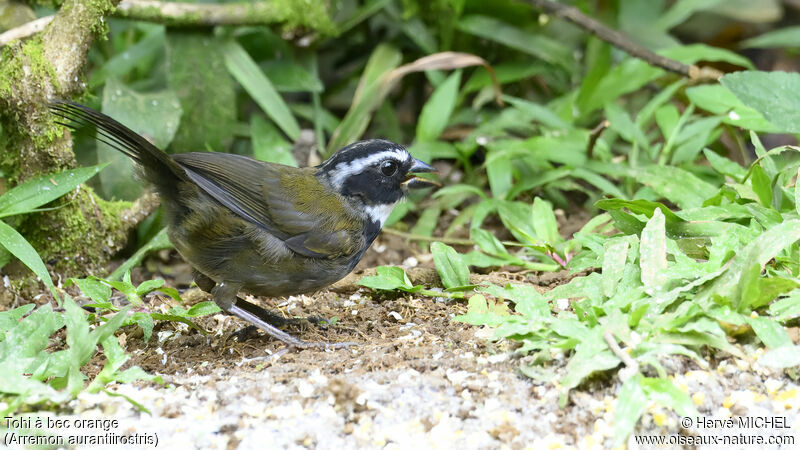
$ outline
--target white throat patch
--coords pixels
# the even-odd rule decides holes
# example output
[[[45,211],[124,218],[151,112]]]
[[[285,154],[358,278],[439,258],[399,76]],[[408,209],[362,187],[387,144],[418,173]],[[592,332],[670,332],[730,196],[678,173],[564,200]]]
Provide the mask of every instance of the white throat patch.
[[[407,151],[400,149],[390,149],[377,152],[366,157],[361,158],[348,162],[338,163],[330,172],[332,175],[330,179],[332,184],[337,187],[343,186],[345,180],[351,176],[360,173],[366,168],[382,160],[393,157],[401,163],[409,161],[411,157]]]
[[[393,210],[397,203],[391,204],[383,204],[367,206],[364,209],[366,213],[373,222],[377,222],[382,227],[389,216]]]

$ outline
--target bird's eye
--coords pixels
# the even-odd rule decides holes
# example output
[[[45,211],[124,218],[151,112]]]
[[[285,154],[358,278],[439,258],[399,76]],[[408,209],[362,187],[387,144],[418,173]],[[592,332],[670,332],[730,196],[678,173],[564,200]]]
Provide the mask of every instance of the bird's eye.
[[[381,171],[383,175],[389,177],[394,175],[398,169],[398,163],[392,160],[389,160],[382,163],[381,167]]]

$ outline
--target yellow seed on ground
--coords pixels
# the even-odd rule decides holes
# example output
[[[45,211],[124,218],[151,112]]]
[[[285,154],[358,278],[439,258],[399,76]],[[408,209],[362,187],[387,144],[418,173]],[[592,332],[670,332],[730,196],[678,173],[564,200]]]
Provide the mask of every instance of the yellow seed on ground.
[[[691,396],[692,400],[695,404],[695,405],[700,406],[704,403],[705,399],[705,394],[701,392],[697,392]]]
[[[725,408],[730,409],[731,405],[732,407],[734,403],[731,397],[732,396],[727,396],[723,401],[722,406]]]

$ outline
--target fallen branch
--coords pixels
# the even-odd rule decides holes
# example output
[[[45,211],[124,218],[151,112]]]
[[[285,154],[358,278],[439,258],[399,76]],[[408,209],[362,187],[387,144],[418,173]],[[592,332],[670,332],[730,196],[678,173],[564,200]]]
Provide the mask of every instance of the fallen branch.
[[[122,0],[110,15],[120,18],[164,24],[169,26],[178,27],[214,26],[221,25],[263,25],[286,21],[296,17],[299,25],[304,25],[325,32],[333,32],[333,27],[328,18],[314,12],[286,10],[285,5],[277,6],[275,2],[267,1],[222,3],[218,4],[208,3],[184,3],[149,0]],[[54,16],[45,16],[0,34],[0,48],[15,40],[27,38],[43,30]]]
[[[643,60],[650,64],[684,76],[696,82],[716,81],[724,74],[713,68],[690,65],[659,55],[644,47],[634,42],[624,34],[610,28],[598,21],[582,13],[579,9],[549,0],[527,0],[531,5],[555,16],[568,21],[580,27],[601,39],[621,49],[630,55]]]
[[[54,16],[52,15],[43,17],[33,20],[15,28],[6,31],[0,34],[0,47],[4,46],[13,41],[19,39],[23,39],[40,32],[53,20]]]
[[[281,17],[285,14],[276,7],[274,2],[241,2],[220,4],[163,2],[151,0],[123,0],[113,13],[115,17],[163,24],[171,26],[204,26],[227,25],[261,25],[275,22],[276,17]]]

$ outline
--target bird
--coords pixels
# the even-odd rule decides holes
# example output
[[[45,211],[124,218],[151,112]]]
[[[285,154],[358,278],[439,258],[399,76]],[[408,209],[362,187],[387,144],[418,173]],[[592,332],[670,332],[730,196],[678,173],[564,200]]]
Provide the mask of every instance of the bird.
[[[314,292],[327,287],[350,273],[378,235],[393,209],[411,190],[435,187],[439,184],[416,174],[437,172],[434,167],[412,156],[402,145],[384,139],[372,139],[353,143],[340,149],[318,166],[300,168],[257,160],[243,155],[214,152],[165,153],[134,131],[110,117],[83,105],[68,101],[53,101],[48,105],[58,124],[74,129],[89,125],[97,129],[97,139],[132,159],[137,167],[139,177],[153,185],[166,211],[168,237],[178,252],[193,268],[197,285],[212,294],[214,302],[224,311],[253,325],[290,347],[307,348],[342,348],[356,344],[304,341],[276,327],[273,320],[279,316],[238,296],[239,291],[259,296],[278,297]]]

